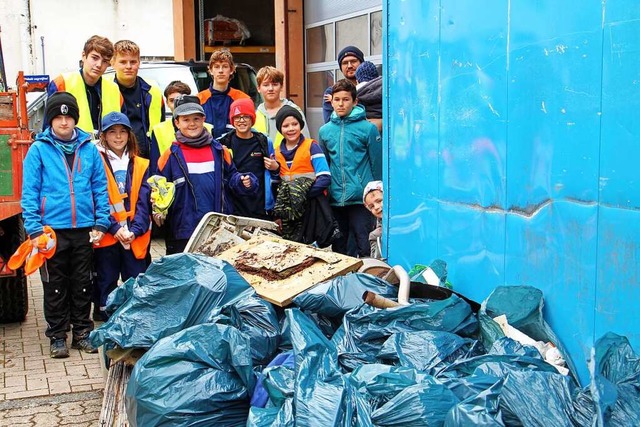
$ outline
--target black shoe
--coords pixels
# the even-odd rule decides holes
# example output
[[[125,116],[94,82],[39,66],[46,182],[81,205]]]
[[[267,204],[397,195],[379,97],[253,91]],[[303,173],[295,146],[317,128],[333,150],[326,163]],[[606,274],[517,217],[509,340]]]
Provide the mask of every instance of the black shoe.
[[[77,339],[75,337],[72,341],[71,348],[73,349],[77,349],[83,351],[87,353],[97,353],[98,349],[94,347],[93,346],[90,341],[86,336],[85,338],[81,338]]]
[[[50,346],[50,358],[65,358],[69,357],[69,350],[66,343],[66,339],[52,339]]]

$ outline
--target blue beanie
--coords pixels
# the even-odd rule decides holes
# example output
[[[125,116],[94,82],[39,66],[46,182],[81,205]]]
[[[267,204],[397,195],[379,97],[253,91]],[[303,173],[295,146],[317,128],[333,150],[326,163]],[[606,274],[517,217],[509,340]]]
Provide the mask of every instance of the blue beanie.
[[[353,56],[357,58],[360,62],[364,62],[364,55],[362,51],[358,48],[354,46],[346,46],[346,47],[342,49],[339,53],[337,58],[338,62],[338,66],[341,67],[341,63],[345,56]]]
[[[355,73],[355,77],[358,83],[364,82],[368,82],[380,76],[379,75],[376,66],[372,62],[368,61],[364,61],[357,68]]]

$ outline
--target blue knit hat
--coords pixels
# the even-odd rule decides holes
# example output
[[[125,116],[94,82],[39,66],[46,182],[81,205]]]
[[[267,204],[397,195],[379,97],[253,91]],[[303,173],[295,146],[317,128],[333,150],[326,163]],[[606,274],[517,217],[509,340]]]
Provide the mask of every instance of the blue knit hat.
[[[379,76],[376,66],[372,62],[368,61],[364,61],[357,68],[355,73],[355,77],[358,83],[371,81]]]
[[[362,51],[358,48],[354,46],[346,46],[346,47],[342,49],[339,53],[337,57],[338,63],[338,67],[341,67],[342,60],[347,56],[353,56],[357,58],[360,62],[364,62],[364,55]]]

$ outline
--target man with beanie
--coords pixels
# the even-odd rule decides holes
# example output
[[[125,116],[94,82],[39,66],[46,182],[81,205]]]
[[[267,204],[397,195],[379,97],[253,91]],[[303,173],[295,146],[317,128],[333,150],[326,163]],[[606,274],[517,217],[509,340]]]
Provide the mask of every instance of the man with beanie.
[[[354,46],[347,46],[340,51],[337,57],[339,67],[345,79],[349,80],[355,85],[357,84],[355,73],[358,67],[364,60],[364,54],[360,49]],[[323,113],[324,123],[329,122],[333,109],[331,102],[332,86],[330,86],[324,91],[323,100]]]
[[[47,326],[45,334],[51,339],[50,354],[51,358],[62,358],[70,356],[66,338],[72,326],[72,338],[71,348],[91,353],[97,352],[88,339],[93,326],[90,316],[92,293],[92,243],[99,243],[110,224],[110,214],[105,172],[100,155],[89,134],[76,126],[80,118],[78,103],[72,94],[65,92],[56,92],[49,97],[45,110],[45,130],[38,135],[28,151],[23,164],[22,206],[25,229],[35,248],[44,226],[49,226],[55,231],[57,244],[55,253],[40,270],[44,292],[44,313]]]
[[[77,127],[97,138],[101,125],[102,117],[111,112],[116,111],[120,112],[123,104],[123,100],[117,85],[111,79],[103,79],[102,77],[108,66],[114,52],[113,45],[107,38],[95,35],[86,41],[82,54],[82,66],[79,71],[62,74],[51,81],[47,89],[49,96],[57,92],[69,92],[76,98],[80,117],[76,123]]]
[[[235,129],[218,138],[219,142],[230,150],[236,168],[241,174],[250,173],[264,179],[258,179],[257,195],[249,196],[231,193],[229,196],[233,204],[235,215],[270,220],[272,211],[275,203],[272,190],[272,183],[279,182],[279,166],[275,159],[274,149],[272,140],[260,132],[253,132],[252,127],[256,119],[256,114],[253,102],[250,98],[242,98],[236,100],[231,104],[229,114],[229,121]]]
[[[172,144],[161,156],[158,162],[158,173],[175,184],[175,195],[166,218],[167,226],[166,255],[182,252],[201,219],[209,212],[216,212],[228,214],[234,213],[233,206],[229,197],[230,193],[255,197],[258,189],[258,180],[253,173],[238,173],[227,148],[221,145],[204,127],[205,112],[196,96],[184,96],[176,100],[176,106],[173,112],[174,123],[177,128],[176,139]],[[154,219],[158,225],[162,225],[164,218],[159,218],[154,215]]]

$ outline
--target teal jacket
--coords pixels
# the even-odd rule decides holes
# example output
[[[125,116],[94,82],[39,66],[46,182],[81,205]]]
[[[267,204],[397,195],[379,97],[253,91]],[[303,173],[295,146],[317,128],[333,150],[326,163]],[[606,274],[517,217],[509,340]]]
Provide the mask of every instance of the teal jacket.
[[[374,180],[382,180],[382,151],[381,138],[376,126],[366,120],[365,108],[356,104],[350,114],[343,118],[338,117],[335,112],[331,114],[330,121],[321,127],[319,131],[319,143],[325,154],[330,167],[331,176],[330,195],[330,202],[332,206],[342,206],[362,204],[362,194],[367,183]]]

